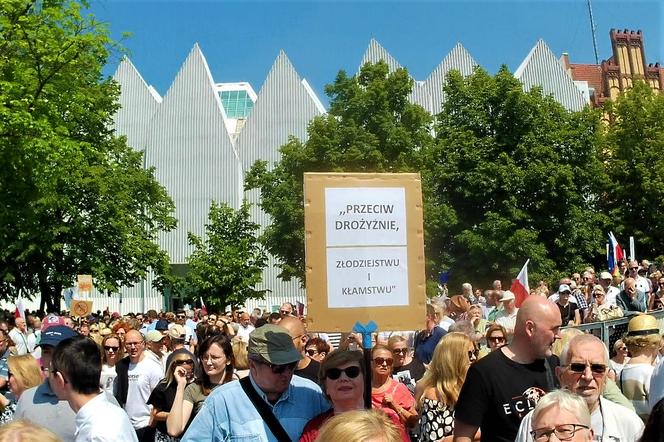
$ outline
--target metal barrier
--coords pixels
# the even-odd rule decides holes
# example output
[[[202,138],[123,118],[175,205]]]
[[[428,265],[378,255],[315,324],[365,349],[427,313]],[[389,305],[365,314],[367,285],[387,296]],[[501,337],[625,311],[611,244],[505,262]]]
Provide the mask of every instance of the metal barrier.
[[[604,342],[611,353],[613,345],[618,339],[621,339],[627,330],[627,324],[633,315],[621,318],[600,322],[589,323],[577,326],[562,328],[575,328],[586,332],[591,333],[599,338]],[[664,310],[657,310],[655,311],[647,312],[647,314],[655,317],[658,321],[660,333],[664,330]]]

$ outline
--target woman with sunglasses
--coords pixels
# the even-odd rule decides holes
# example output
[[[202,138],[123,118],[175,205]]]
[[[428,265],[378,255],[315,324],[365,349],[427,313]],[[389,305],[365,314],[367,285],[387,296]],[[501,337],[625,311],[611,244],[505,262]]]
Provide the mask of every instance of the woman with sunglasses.
[[[494,351],[507,344],[507,331],[502,325],[498,324],[491,324],[487,329],[485,334],[487,345],[490,351]]]
[[[189,385],[184,367],[176,367],[174,374],[177,384],[177,388],[175,398],[167,420],[168,435],[175,437],[181,436],[189,423],[194,418],[213,389],[234,379],[234,357],[230,340],[224,335],[218,335],[207,338],[197,349],[198,357],[201,368],[201,377]]]
[[[416,382],[421,379],[425,372],[425,367],[423,363],[413,355],[408,347],[406,339],[399,335],[392,335],[388,341],[388,347],[392,353],[394,359],[393,364],[393,378],[401,382],[414,394]]]
[[[9,356],[7,360],[9,391],[12,393],[6,397],[0,393],[0,425],[3,425],[13,420],[14,414],[18,400],[23,392],[42,383],[43,379],[40,367],[36,359],[31,354],[19,356]]]
[[[474,343],[465,333],[451,332],[442,338],[435,348],[432,359],[422,380],[417,384],[416,397],[421,414],[419,441],[451,441],[454,429],[454,410],[469,367],[476,359],[476,353]]]
[[[388,347],[381,344],[376,344],[372,350],[372,393],[371,395],[373,408],[383,409],[389,416],[396,415],[400,422],[400,426],[403,430],[416,424],[418,415],[415,409],[415,402],[413,396],[405,385],[391,378],[394,360],[392,353]]]
[[[623,368],[628,362],[630,360],[629,353],[627,347],[623,341],[620,339],[614,343],[613,349],[615,354],[609,361],[609,365],[612,370],[614,370],[617,379],[619,379],[620,374]]]
[[[101,347],[102,353],[102,368],[100,380],[100,387],[109,394],[113,395],[113,382],[117,375],[115,364],[124,357],[124,346],[121,345],[121,340],[119,336],[115,334],[109,334],[102,339]]]
[[[156,426],[155,442],[172,442],[179,441],[180,437],[172,437],[168,435],[166,422],[175,398],[178,385],[175,376],[176,369],[181,368],[185,373],[185,378],[187,385],[194,380],[195,357],[192,353],[185,349],[177,349],[169,356],[165,376],[155,388],[152,392],[147,403],[153,406],[151,417],[151,424]]]
[[[365,374],[364,357],[362,351],[346,350],[333,350],[322,362],[319,374],[320,384],[323,391],[332,404],[332,408],[309,421],[303,431],[300,442],[313,442],[318,438],[321,427],[334,416],[351,411],[364,409],[364,392]],[[398,418],[393,414],[390,418],[395,425],[401,429],[402,440],[409,441]]]

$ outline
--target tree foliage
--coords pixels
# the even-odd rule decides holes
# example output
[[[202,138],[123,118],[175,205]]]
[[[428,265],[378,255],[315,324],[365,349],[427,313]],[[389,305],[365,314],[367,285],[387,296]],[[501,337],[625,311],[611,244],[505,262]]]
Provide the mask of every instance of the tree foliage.
[[[638,255],[644,257],[655,257],[662,254],[662,244],[664,244],[664,220],[661,216],[664,212],[664,95],[653,92],[643,81],[635,82],[632,89],[624,93],[614,103],[608,103],[607,112],[609,122],[604,139],[605,160],[611,181],[605,200],[605,208],[610,218],[615,234],[624,241],[630,236],[634,236]]]
[[[303,172],[410,172],[419,170],[421,150],[432,141],[429,133],[431,116],[422,108],[407,101],[414,82],[403,68],[390,74],[386,63],[365,64],[358,75],[350,77],[343,71],[339,72],[334,83],[325,88],[330,100],[329,113],[310,122],[307,141],[292,138],[280,150],[283,159],[271,169],[266,162],[256,162],[247,175],[245,188],[260,188],[262,197],[261,208],[272,217],[272,223],[264,232],[263,239],[268,250],[279,259],[282,277],[288,281],[294,276],[304,283],[304,231]]]
[[[168,256],[156,244],[157,233],[174,228],[173,204],[166,191],[155,179],[153,170],[144,170],[142,154],[127,147],[125,139],[116,137],[112,130],[112,116],[118,108],[119,87],[110,79],[102,77],[102,68],[114,46],[105,29],[90,16],[84,16],[81,11],[85,4],[64,0],[37,1],[7,0],[0,3],[0,152],[5,166],[0,174],[0,297],[4,299],[41,293],[42,304],[57,310],[62,288],[72,285],[77,274],[92,273],[97,288],[110,292],[139,281],[151,267],[159,274],[168,271]]]
[[[264,291],[258,291],[253,288],[261,282],[263,269],[267,263],[267,255],[257,236],[259,225],[250,221],[249,204],[245,203],[236,211],[225,204],[212,203],[209,214],[205,240],[189,232],[189,243],[195,248],[188,260],[189,268],[186,278],[188,294],[195,299],[204,298],[207,305],[223,310],[227,306],[244,305],[247,299],[264,298]]]
[[[599,263],[604,253],[604,231],[607,221],[599,206],[599,199],[607,182],[605,171],[597,153],[598,114],[594,111],[568,112],[551,97],[543,95],[538,88],[524,93],[521,83],[503,67],[494,77],[479,68],[466,79],[457,72],[450,73],[445,88],[447,100],[438,118],[436,144],[426,154],[423,185],[426,190],[425,226],[429,245],[427,252],[434,268],[450,268],[452,285],[465,281],[487,284],[494,278],[509,280],[514,277],[527,258],[531,258],[531,281],[592,262]]]

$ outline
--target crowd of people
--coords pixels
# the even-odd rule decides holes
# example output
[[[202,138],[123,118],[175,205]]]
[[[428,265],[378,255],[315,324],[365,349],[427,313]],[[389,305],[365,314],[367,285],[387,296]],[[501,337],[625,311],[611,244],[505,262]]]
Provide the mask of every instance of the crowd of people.
[[[497,281],[484,292],[464,283],[458,295],[437,297],[427,304],[421,331],[375,333],[371,349],[362,349],[362,337],[354,333],[312,333],[290,303],[284,303],[276,313],[236,310],[208,314],[200,310],[121,315],[105,311],[83,318],[27,312],[25,318],[7,314],[0,327],[0,440],[83,441],[216,441],[239,440],[310,441],[548,441],[553,436],[560,440],[664,441],[664,348],[658,320],[647,312],[661,308],[664,280],[660,271],[647,263],[623,262],[624,274],[595,273],[591,267],[558,281],[553,290],[541,282],[518,307],[514,294]],[[629,316],[627,331],[610,349],[598,337],[574,327],[584,323],[602,321]]]

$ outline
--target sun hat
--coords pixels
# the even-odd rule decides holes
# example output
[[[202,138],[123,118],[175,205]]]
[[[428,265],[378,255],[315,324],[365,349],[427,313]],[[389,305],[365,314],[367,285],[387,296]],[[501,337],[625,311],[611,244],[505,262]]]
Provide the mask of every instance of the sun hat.
[[[509,290],[505,290],[507,291],[504,291],[501,298],[500,297],[500,302],[512,300],[516,299],[514,293]]]
[[[657,319],[650,315],[638,315],[632,318],[628,323],[627,336],[643,336],[647,335],[660,334],[660,332]]]
[[[304,358],[294,346],[293,339],[285,328],[277,325],[269,324],[265,324],[250,333],[247,351],[249,356],[257,356],[270,363],[276,365],[284,365],[299,361]]]

